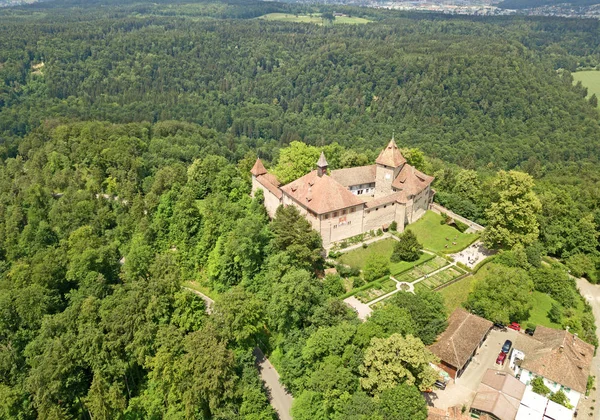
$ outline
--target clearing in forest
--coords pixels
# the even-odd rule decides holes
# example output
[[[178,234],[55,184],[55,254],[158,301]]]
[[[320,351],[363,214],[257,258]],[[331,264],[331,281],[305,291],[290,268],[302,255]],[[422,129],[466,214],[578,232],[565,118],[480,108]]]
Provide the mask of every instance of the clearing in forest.
[[[591,97],[594,93],[600,100],[600,71],[594,70],[586,70],[584,71],[579,71],[572,73],[573,78],[575,83],[581,81],[582,85],[588,89],[588,93],[587,98]]]
[[[273,21],[280,21],[302,23],[313,23],[321,25],[325,22],[320,13],[317,13],[309,15],[296,14],[276,13],[269,13],[258,18]],[[364,24],[370,22],[370,20],[364,18],[348,16],[335,16],[333,23],[336,24]]]

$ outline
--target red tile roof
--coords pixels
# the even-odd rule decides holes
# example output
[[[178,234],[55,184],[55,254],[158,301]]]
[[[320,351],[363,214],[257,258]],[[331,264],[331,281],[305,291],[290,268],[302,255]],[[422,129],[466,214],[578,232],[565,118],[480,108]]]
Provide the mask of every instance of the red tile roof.
[[[416,169],[412,166],[405,164],[397,176],[392,183],[393,188],[404,191],[408,197],[416,195],[425,189],[434,181],[434,177],[424,174]]]
[[[433,345],[429,346],[429,350],[447,364],[453,366],[459,370],[464,366],[481,342],[492,326],[492,322],[468,312],[463,309],[458,308],[449,316],[447,329],[441,334]]]
[[[393,138],[386,147],[380,153],[375,163],[387,166],[396,168],[405,163],[406,163],[406,160],[401,153]]]
[[[521,367],[536,374],[582,393],[586,392],[587,379],[589,374],[594,353],[594,346],[583,341],[567,331],[538,326],[532,338],[538,341],[540,345],[528,351],[524,351],[525,355]],[[515,349],[519,345],[519,341],[516,342]]]
[[[316,170],[282,187],[281,190],[301,205],[318,214],[322,214],[337,210],[355,206],[363,206],[363,201],[353,194],[345,187],[329,176],[325,175],[319,177]]]
[[[342,185],[346,187],[363,184],[368,184],[375,183],[376,175],[376,165],[371,165],[367,166],[363,166],[339,169],[331,171],[331,177]]]
[[[268,173],[262,162],[258,157],[255,163],[250,172],[255,176],[257,176]]]
[[[282,193],[279,187],[280,183],[275,176],[269,173],[265,173],[256,177],[257,181],[266,188],[272,193],[280,200],[282,196]]]

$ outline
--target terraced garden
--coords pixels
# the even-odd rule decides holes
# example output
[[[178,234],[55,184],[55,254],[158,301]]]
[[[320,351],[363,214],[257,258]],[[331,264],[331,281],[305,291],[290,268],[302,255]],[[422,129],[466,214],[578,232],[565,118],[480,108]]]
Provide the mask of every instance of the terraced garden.
[[[391,279],[386,279],[375,283],[372,287],[366,290],[361,291],[355,294],[356,298],[363,303],[367,303],[396,289],[396,282]]]
[[[398,276],[394,276],[397,281],[401,282],[408,282],[410,283],[447,265],[450,263],[446,260],[438,256],[434,256],[434,257],[422,264],[414,267],[413,269],[406,271]]]
[[[437,287],[447,283],[451,281],[464,274],[464,271],[454,266],[439,272],[423,280],[418,283],[425,286],[430,289],[434,289]]]

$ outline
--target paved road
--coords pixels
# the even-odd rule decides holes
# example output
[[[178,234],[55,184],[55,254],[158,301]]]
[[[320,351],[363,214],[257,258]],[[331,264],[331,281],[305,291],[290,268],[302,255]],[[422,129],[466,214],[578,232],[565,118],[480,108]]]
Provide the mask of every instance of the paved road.
[[[279,375],[273,366],[258,347],[256,347],[253,352],[256,358],[256,362],[260,376],[263,381],[268,392],[269,401],[278,414],[280,420],[292,420],[290,412],[292,405],[293,398],[292,397],[279,382]]]
[[[212,312],[212,308],[214,304],[214,300],[202,293],[198,291],[191,288],[185,287],[182,288],[193,293],[200,297],[204,300],[207,314],[211,314]]]
[[[593,410],[590,407],[594,405],[593,401],[600,402],[600,349],[592,360],[591,375],[596,376],[596,391],[591,391],[590,396],[586,399],[582,399],[579,405],[579,416],[577,417],[588,419],[600,419],[600,410],[597,408]],[[596,333],[600,338],[600,286],[594,285],[583,279],[577,279],[577,285],[582,295],[591,305],[595,319],[597,329]],[[594,418],[587,413],[595,413]]]

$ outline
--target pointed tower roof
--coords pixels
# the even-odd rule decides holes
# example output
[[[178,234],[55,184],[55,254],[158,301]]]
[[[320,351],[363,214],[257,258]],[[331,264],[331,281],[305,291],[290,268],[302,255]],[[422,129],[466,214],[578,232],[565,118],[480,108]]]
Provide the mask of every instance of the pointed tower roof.
[[[262,162],[258,157],[254,165],[250,171],[252,175],[257,176],[262,175],[267,173],[267,171]]]
[[[324,152],[322,151],[319,159],[317,163],[317,167],[327,167],[328,165],[328,164],[325,157]]]
[[[393,136],[388,145],[381,152],[376,160],[377,164],[388,166],[396,168],[405,163],[406,163],[406,159],[404,158],[395,142]]]

